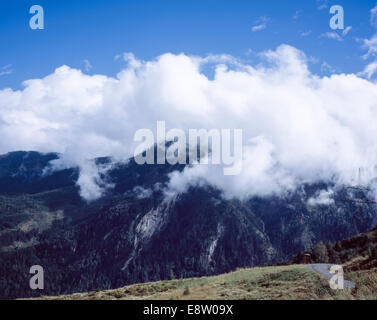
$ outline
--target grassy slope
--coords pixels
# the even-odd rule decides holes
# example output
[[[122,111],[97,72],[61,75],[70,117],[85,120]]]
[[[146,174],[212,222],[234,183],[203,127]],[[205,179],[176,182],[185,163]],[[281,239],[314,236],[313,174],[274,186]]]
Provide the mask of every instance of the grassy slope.
[[[291,266],[269,267],[246,269],[241,269],[234,272],[217,276],[163,281],[151,283],[138,284],[112,290],[98,291],[53,297],[42,297],[42,299],[125,299],[129,300],[136,299],[194,299],[198,300],[205,299],[228,299],[232,300],[245,299],[328,299],[376,299],[377,269],[360,272],[347,273],[346,278],[355,282],[357,286],[355,290],[334,291],[329,288],[328,281],[308,269],[303,265],[293,265]]]

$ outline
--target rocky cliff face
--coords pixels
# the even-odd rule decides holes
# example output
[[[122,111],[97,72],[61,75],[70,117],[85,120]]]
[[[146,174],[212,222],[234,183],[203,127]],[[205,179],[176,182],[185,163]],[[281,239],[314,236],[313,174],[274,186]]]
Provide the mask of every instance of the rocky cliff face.
[[[241,267],[251,267],[291,259],[299,250],[310,249],[320,241],[336,241],[367,230],[376,224],[376,207],[365,205],[361,211],[351,203],[342,202],[348,192],[345,188],[335,189],[331,202],[310,201],[332,186],[325,184],[303,186],[298,190],[282,197],[254,198],[243,202],[236,200],[224,200],[219,191],[209,187],[192,188],[185,193],[168,198],[164,197],[162,187],[168,180],[168,173],[174,170],[182,170],[184,166],[140,166],[131,161],[125,164],[115,164],[106,174],[106,180],[114,186],[98,200],[87,203],[80,198],[76,184],[79,172],[74,168],[44,174],[49,161],[57,158],[57,154],[46,154],[18,152],[0,156],[0,298],[28,297],[40,294],[49,295],[118,287],[132,283],[174,278],[219,274]],[[29,287],[29,267],[37,264],[43,266],[45,271],[45,290],[33,292]],[[109,159],[97,159],[98,166]]]

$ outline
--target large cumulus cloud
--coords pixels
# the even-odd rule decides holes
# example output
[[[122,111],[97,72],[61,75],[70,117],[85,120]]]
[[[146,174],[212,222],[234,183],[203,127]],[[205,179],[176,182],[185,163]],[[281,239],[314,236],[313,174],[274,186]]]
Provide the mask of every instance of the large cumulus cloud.
[[[98,171],[88,160],[100,156],[113,156],[117,161],[132,156],[136,146],[133,140],[134,132],[141,128],[156,129],[157,120],[165,120],[167,129],[174,128],[188,129],[243,128],[244,153],[242,174],[235,176],[225,176],[218,166],[194,166],[171,176],[168,192],[184,192],[188,186],[200,183],[208,183],[221,189],[226,197],[238,197],[243,199],[253,195],[266,195],[292,189],[299,183],[326,180],[350,184],[356,183],[358,168],[363,168],[363,184],[372,183],[376,176],[377,154],[377,84],[353,74],[335,74],[329,77],[321,77],[311,73],[304,53],[289,45],[281,45],[275,50],[264,52],[258,65],[250,65],[228,55],[200,57],[184,55],[164,54],[151,61],[139,61],[131,54],[124,55],[126,65],[115,78],[102,75],[86,75],[82,71],[65,66],[60,67],[44,78],[25,81],[22,90],[0,89],[0,152],[20,150],[58,151],[64,156],[55,166],[78,166],[82,169],[79,182],[83,196],[88,199],[100,197],[102,189]],[[202,70],[213,68],[213,73]]]

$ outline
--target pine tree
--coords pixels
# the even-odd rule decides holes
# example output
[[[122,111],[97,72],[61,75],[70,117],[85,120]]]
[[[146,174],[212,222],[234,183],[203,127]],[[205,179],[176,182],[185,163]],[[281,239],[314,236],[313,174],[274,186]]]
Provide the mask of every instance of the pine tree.
[[[326,245],[322,242],[321,242],[314,248],[313,253],[314,256],[316,261],[322,263],[328,263],[329,261],[328,251]]]

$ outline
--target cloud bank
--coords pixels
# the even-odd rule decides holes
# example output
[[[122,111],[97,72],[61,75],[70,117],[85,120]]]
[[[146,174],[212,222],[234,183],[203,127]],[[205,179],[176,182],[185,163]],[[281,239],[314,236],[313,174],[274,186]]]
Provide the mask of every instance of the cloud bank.
[[[0,153],[17,150],[58,151],[64,156],[54,165],[58,167],[79,166],[81,195],[88,200],[99,198],[105,187],[101,185],[99,169],[94,168],[88,160],[99,156],[111,156],[118,160],[124,160],[131,156],[136,146],[133,140],[134,132],[141,128],[154,129],[158,120],[166,121],[167,130],[174,128],[184,129],[243,128],[243,172],[237,176],[224,176],[221,166],[200,166],[188,167],[181,173],[172,173],[167,193],[185,192],[190,185],[209,184],[222,190],[225,197],[245,199],[251,196],[277,194],[293,189],[302,182],[330,181],[345,184],[356,184],[358,168],[363,168],[365,185],[377,178],[377,83],[353,74],[334,74],[329,77],[321,77],[310,72],[305,54],[292,46],[282,45],[277,48],[263,53],[261,63],[250,65],[228,55],[201,57],[167,53],[149,61],[140,61],[131,54],[124,55],[126,65],[115,78],[102,75],[86,75],[81,71],[63,65],[44,78],[25,81],[23,90],[0,89]],[[203,72],[212,67],[211,76]]]

